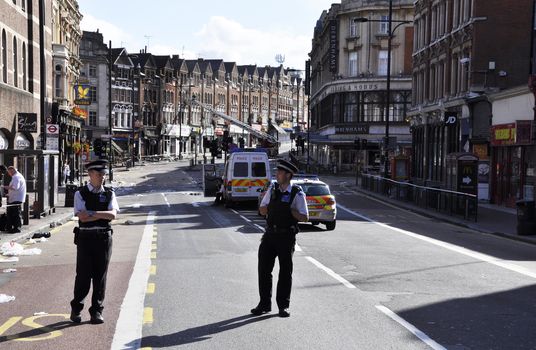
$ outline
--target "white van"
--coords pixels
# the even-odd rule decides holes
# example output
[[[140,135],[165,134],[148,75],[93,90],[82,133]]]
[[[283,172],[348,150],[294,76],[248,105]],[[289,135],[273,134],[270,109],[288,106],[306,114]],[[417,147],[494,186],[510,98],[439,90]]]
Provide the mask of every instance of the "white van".
[[[237,151],[230,154],[225,164],[223,179],[223,198],[227,207],[232,206],[234,202],[243,201],[257,200],[259,194],[258,190],[271,180],[268,155],[264,152],[243,152]]]

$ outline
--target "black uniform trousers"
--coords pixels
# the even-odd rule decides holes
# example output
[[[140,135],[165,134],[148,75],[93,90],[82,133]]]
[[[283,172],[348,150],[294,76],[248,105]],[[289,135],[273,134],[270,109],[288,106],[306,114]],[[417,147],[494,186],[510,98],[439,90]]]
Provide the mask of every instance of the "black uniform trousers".
[[[92,282],[93,283],[92,304],[89,310],[90,314],[97,312],[102,312],[105,295],[107,272],[112,250],[112,237],[111,233],[99,234],[98,235],[88,234],[85,237],[86,232],[82,232],[78,234],[77,245],[77,257],[76,274],[74,290],[74,298],[71,302],[72,311],[79,312],[84,308],[84,300],[88,294]]]
[[[289,307],[292,283],[293,262],[292,260],[296,239],[293,233],[288,232],[286,233],[265,233],[262,238],[258,253],[258,269],[260,304],[263,307],[271,307],[272,285],[272,273],[276,256],[278,259],[280,268],[277,286],[276,302],[280,309]]]
[[[15,230],[17,229],[20,230],[22,226],[21,207],[22,202],[10,202],[12,203],[8,203],[8,205],[6,209],[7,220],[6,227],[6,231]]]

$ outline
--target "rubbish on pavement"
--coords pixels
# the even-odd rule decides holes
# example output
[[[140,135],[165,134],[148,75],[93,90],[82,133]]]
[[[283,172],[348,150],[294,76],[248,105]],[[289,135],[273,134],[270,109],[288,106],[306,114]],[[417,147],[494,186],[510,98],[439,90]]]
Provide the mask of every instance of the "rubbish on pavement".
[[[23,256],[40,255],[42,251],[41,249],[37,248],[33,248],[29,249],[25,249],[18,255]]]
[[[134,221],[130,220],[126,220],[128,221],[125,221],[125,225],[131,225],[135,224]]]
[[[31,245],[31,244],[35,244],[38,242],[32,238],[29,238],[26,243],[26,244]]]
[[[14,301],[16,299],[15,296],[11,296],[4,294],[0,294],[0,303],[8,303],[6,302]]]
[[[4,268],[3,273],[12,273],[17,271],[17,269],[9,268],[11,269],[5,269]]]
[[[36,239],[44,237],[46,238],[50,238],[51,234],[50,232],[39,232],[35,233],[32,237],[32,239]]]
[[[37,240],[42,243],[43,243],[48,241],[49,240],[45,237],[42,237]]]
[[[8,258],[2,258],[0,259],[0,263],[4,263],[17,262],[19,261],[19,258],[17,257],[10,257]]]
[[[34,316],[44,316],[49,314],[46,312],[37,312],[32,315]]]
[[[41,249],[37,248],[28,249],[24,249],[22,245],[18,243],[14,242],[5,242],[0,248],[0,253],[5,256],[17,256],[26,255],[24,256],[33,255],[40,255],[41,253]]]

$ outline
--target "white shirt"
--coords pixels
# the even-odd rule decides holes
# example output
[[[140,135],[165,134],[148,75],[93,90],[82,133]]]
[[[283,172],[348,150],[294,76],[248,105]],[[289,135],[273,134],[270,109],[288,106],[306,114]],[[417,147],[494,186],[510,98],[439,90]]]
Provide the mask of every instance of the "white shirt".
[[[25,202],[26,192],[26,182],[22,174],[17,171],[12,177],[9,185],[8,194],[8,203],[19,202]]]
[[[308,208],[307,204],[306,197],[303,191],[299,191],[296,195],[294,199],[291,204],[291,208],[296,210],[302,215],[308,216]],[[274,185],[272,184],[267,190],[261,202],[260,207],[268,207],[271,197],[272,188]],[[283,190],[281,186],[279,186],[279,191],[283,193],[290,193],[292,186],[290,185]]]
[[[83,199],[80,193],[80,191],[75,192],[74,203],[74,213],[76,216],[79,212],[87,210],[85,201]],[[119,207],[115,193],[116,192],[112,192],[112,197],[110,202],[108,206],[108,210],[113,210],[115,209],[118,213],[119,211]],[[92,183],[88,183],[88,187],[91,192],[94,192],[95,187],[90,184]],[[96,191],[96,193],[100,193],[100,192],[104,191],[104,189],[101,185],[101,188]]]

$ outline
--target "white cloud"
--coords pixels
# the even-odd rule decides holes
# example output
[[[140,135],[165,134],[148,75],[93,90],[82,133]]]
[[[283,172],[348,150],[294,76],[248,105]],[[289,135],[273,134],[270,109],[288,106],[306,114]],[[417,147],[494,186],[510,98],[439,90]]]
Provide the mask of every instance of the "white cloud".
[[[198,50],[202,57],[211,58],[221,58],[227,61],[235,61],[239,64],[256,64],[261,66],[268,65],[276,66],[275,54],[281,54],[285,56],[284,66],[299,68],[303,66],[310,48],[311,39],[307,36],[297,35],[280,30],[270,32],[247,28],[235,21],[219,16],[213,16],[209,20],[195,36],[198,38]]]
[[[136,47],[140,47],[138,42],[130,35],[124,31],[120,28],[113,24],[104,20],[98,19],[94,17],[91,14],[85,13],[80,25],[82,30],[91,31],[95,32],[95,31],[99,30],[99,32],[103,34],[105,44],[107,44],[110,39],[113,47],[117,47],[124,46],[132,48]]]

